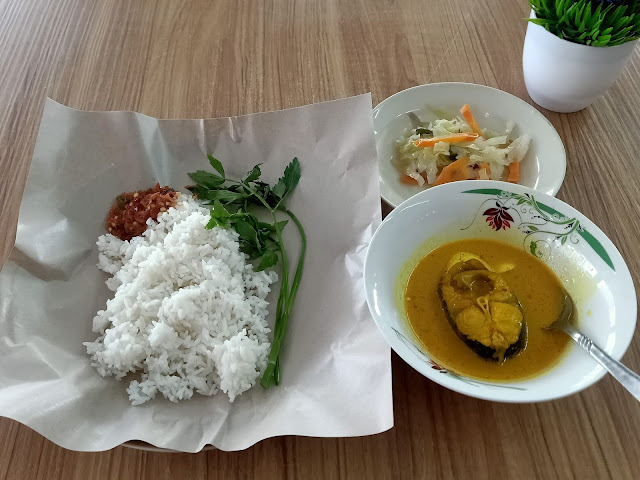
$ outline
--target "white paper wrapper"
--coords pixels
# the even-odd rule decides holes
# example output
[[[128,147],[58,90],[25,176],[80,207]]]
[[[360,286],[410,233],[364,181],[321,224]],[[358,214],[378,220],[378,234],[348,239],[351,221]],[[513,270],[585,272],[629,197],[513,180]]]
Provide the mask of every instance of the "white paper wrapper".
[[[80,451],[106,450],[134,438],[161,447],[196,453],[208,443],[224,450],[244,449],[265,438],[282,435],[329,436],[354,436],[375,434],[393,427],[390,352],[371,319],[365,301],[362,277],[365,252],[373,232],[381,220],[370,95],[362,96],[282,111],[219,119],[161,120],[130,112],[87,112],[74,110],[47,100],[21,208],[15,249],[0,274],[0,414],[26,424],[61,446]],[[209,168],[205,155],[208,151],[221,160],[230,176],[239,176],[261,161],[265,180],[274,183],[295,155],[302,163],[302,179],[288,204],[304,224],[309,239],[305,270],[282,355],[282,385],[265,390],[258,386],[230,403],[224,393],[211,398],[195,395],[193,399],[176,405],[160,397],[139,407],[130,406],[125,389],[129,383],[101,377],[91,366],[82,342],[95,339],[91,321],[110,295],[104,284],[106,275],[97,269],[96,237],[104,233],[105,215],[116,194],[161,183],[180,188],[191,183],[186,172]],[[294,253],[298,246],[297,232],[289,226],[287,235]]]

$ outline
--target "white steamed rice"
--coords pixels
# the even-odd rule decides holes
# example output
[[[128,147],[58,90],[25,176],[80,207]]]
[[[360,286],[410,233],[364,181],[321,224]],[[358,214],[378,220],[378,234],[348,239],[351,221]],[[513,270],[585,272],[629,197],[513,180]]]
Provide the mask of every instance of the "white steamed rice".
[[[98,237],[99,259],[98,268],[112,275],[105,283],[115,295],[107,301],[106,309],[98,312],[93,321],[93,331],[100,335],[96,341],[85,343],[93,365],[102,376],[113,376],[120,380],[131,372],[141,372],[141,379],[131,381],[127,390],[132,405],[139,405],[155,397],[157,393],[174,402],[191,398],[194,391],[204,395],[214,395],[221,389],[231,400],[256,384],[266,364],[270,347],[266,297],[277,278],[275,273],[255,272],[239,248],[237,233],[232,229],[215,228],[208,230],[204,229],[210,214],[189,195],[181,194],[176,207],[160,214],[157,221],[149,220],[144,235],[125,242],[110,234]]]

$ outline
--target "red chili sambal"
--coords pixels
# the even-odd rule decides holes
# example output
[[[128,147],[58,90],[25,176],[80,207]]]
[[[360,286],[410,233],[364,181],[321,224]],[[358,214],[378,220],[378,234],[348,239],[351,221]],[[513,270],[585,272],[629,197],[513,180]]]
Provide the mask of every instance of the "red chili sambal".
[[[158,215],[176,204],[179,193],[167,186],[161,187],[159,183],[154,187],[134,192],[126,192],[117,196],[114,203],[110,209],[106,221],[106,228],[108,232],[122,240],[130,240],[134,237],[142,234],[146,229],[146,223],[149,218],[156,220]]]

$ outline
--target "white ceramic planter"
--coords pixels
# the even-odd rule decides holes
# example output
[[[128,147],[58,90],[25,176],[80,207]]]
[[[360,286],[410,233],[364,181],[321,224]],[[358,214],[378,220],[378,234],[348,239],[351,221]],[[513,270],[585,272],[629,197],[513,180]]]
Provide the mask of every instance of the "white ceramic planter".
[[[526,86],[530,96],[538,105],[549,110],[566,113],[578,111],[590,105],[602,95],[617,79],[633,52],[637,41],[611,47],[594,47],[574,43],[559,38],[541,26],[529,23],[525,39],[523,53],[523,71]],[[530,18],[535,18],[533,11]]]

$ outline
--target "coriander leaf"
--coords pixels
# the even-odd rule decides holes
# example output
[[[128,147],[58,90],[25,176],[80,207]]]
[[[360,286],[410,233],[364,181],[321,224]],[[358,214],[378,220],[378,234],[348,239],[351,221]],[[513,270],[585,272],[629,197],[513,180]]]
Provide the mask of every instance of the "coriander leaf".
[[[284,174],[284,178],[287,188],[287,195],[297,186],[301,176],[301,168],[300,163],[297,157],[295,157],[286,168]]]
[[[261,175],[260,163],[259,165],[254,166],[252,170],[248,172],[247,176],[243,181],[244,184],[257,180]]]
[[[225,177],[224,167],[223,166],[221,162],[212,156],[212,155],[208,154],[207,157],[209,160],[209,162],[214,169],[223,177]]]
[[[237,202],[233,203],[228,203],[224,204],[226,209],[231,213],[229,214],[235,215],[242,212],[244,208],[242,204]]]
[[[227,191],[219,190],[217,197],[221,202],[235,202],[247,198],[248,196],[247,194],[239,192]]]
[[[241,210],[238,211],[232,215],[232,220],[246,219],[248,221],[253,225],[257,225],[258,221],[256,217],[251,213],[244,211],[240,211]]]
[[[260,247],[263,252],[269,251],[274,252],[280,251],[280,246],[277,241],[276,238],[270,235],[266,235],[263,233],[258,234],[258,238],[260,241]]]
[[[205,229],[209,230],[212,229],[217,226],[227,226],[225,225],[221,225],[217,219],[213,217],[211,217],[208,222],[205,226]]]
[[[276,230],[275,225],[273,224],[263,222],[259,222],[258,227],[262,230],[270,231],[271,232],[275,232]],[[278,228],[278,229],[282,231],[288,223],[288,220],[285,220],[277,222]]]
[[[278,252],[280,248],[278,243],[277,242],[277,241],[272,238],[265,238],[263,244],[264,242],[265,248],[263,248],[267,251],[274,252]]]
[[[239,210],[233,217],[231,223],[234,224],[238,220],[244,220],[253,228],[258,236],[260,232],[259,223],[260,223],[257,217],[252,213],[247,212]]]
[[[257,272],[262,271],[277,264],[278,262],[278,256],[275,252],[268,251],[264,253],[258,267],[254,270]]]
[[[280,199],[284,198],[284,197],[286,193],[286,185],[284,179],[282,176],[272,190],[274,195]]]
[[[214,189],[220,186],[224,183],[224,179],[216,175],[202,170],[199,170],[195,172],[189,173],[189,177],[200,186],[202,186],[210,189]]]
[[[253,226],[245,220],[240,219],[233,221],[233,227],[236,231],[240,238],[259,249],[260,247],[260,243],[258,238],[257,233]]]
[[[225,227],[229,225],[229,221],[230,215],[226,208],[219,202],[221,201],[215,200],[213,206],[213,207],[210,211],[210,221],[206,228],[210,229],[214,226],[220,226]],[[212,223],[212,227],[208,225]]]
[[[275,229],[271,229],[259,227],[263,224],[260,221],[259,224],[254,224],[254,229],[255,227],[261,239],[275,239]]]
[[[228,190],[207,190],[203,192],[198,194],[198,198],[202,200],[207,200],[210,202],[218,201],[218,202],[226,204],[240,201],[248,197],[248,195],[244,193],[239,192],[235,192]]]
[[[262,256],[263,252],[262,252],[254,246],[246,242],[241,241],[240,244],[240,250],[247,255],[248,255],[251,260],[257,259],[258,258]]]
[[[193,185],[185,187],[197,198],[200,199],[204,199],[209,189],[199,185]]]
[[[281,201],[288,196],[298,184],[301,174],[301,169],[299,161],[296,156],[285,169],[283,177],[280,178],[273,190],[273,192]]]
[[[278,229],[282,231],[288,223],[288,220],[285,220],[277,222],[277,225]]]
[[[229,213],[223,205],[218,201],[214,201],[213,208],[211,211],[211,215],[215,216],[217,218],[229,218]]]
[[[268,183],[260,181],[255,181],[253,183],[257,191],[264,198],[268,197],[267,196],[271,191],[271,187]]]

